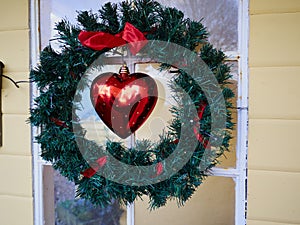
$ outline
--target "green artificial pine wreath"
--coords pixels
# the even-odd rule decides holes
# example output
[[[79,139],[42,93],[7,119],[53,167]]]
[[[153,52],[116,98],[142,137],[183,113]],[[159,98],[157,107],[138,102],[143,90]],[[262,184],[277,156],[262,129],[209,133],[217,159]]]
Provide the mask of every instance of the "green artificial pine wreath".
[[[35,138],[41,147],[43,159],[52,163],[54,168],[77,185],[77,195],[96,204],[105,207],[115,199],[121,204],[131,203],[144,195],[148,195],[150,208],[157,208],[163,206],[171,199],[176,199],[179,205],[183,205],[192,195],[205,178],[209,169],[218,163],[217,158],[229,149],[229,143],[233,126],[231,114],[232,105],[230,101],[234,96],[233,92],[227,85],[231,77],[229,66],[224,63],[225,56],[223,52],[214,48],[207,40],[208,33],[200,21],[192,21],[184,17],[183,13],[175,8],[165,7],[154,1],[148,0],[123,1],[118,4],[107,3],[95,14],[86,11],[80,12],[77,18],[79,25],[75,26],[64,20],[55,25],[59,34],[58,39],[61,45],[61,51],[57,52],[52,49],[50,44],[41,52],[39,65],[31,71],[31,78],[36,84],[40,93],[35,99],[30,118],[32,125],[41,128],[41,133]],[[128,149],[121,143],[108,141],[101,147],[93,141],[85,138],[85,131],[74,119],[73,115],[74,99],[79,83],[89,66],[102,54],[111,49],[94,50],[82,45],[78,38],[81,31],[101,31],[114,35],[122,32],[126,23],[130,23],[145,35],[146,39],[174,43],[193,52],[200,46],[199,56],[208,66],[215,76],[225,101],[225,111],[219,110],[218,114],[224,114],[226,118],[226,124],[223,130],[221,146],[215,146],[209,141],[212,135],[211,127],[212,121],[213,108],[196,80],[191,78],[183,69],[172,70],[173,77],[169,84],[179,105],[171,107],[173,117],[169,127],[169,131],[162,134],[159,143],[153,143],[149,140],[137,141],[136,146]],[[173,167],[162,164],[163,160],[167,158],[178,148],[184,150],[186,146],[180,142],[188,144],[196,135],[188,136],[180,136],[182,124],[192,122],[188,116],[182,117],[183,111],[182,102],[186,100],[179,93],[178,86],[186,92],[193,103],[193,107],[202,112],[200,120],[201,126],[196,126],[198,135],[196,147],[187,163],[178,171],[167,179],[146,185],[128,185],[112,181],[97,173],[96,168],[90,165],[97,161],[99,170],[114,170],[105,156],[108,151],[116,159],[126,165],[142,166],[156,165],[156,175],[159,176]],[[202,160],[206,147],[213,153],[214,158],[207,160]],[[173,65],[163,63],[160,69],[169,70]],[[80,150],[78,145],[85,147],[84,155]],[[205,170],[198,167],[205,161]],[[85,160],[87,154],[92,163]]]

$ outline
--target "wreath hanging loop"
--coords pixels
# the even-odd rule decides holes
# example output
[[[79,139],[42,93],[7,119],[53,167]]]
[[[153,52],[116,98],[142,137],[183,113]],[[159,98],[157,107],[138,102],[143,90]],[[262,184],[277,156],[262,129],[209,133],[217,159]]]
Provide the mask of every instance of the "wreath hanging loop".
[[[77,18],[80,26],[72,26],[65,19],[56,25],[62,49],[58,52],[48,46],[41,52],[40,65],[31,71],[31,78],[36,84],[41,93],[35,100],[35,106],[31,111],[30,121],[35,126],[42,127],[42,132],[35,138],[41,146],[42,158],[53,163],[53,167],[70,180],[77,184],[77,195],[101,206],[106,206],[114,200],[124,204],[131,203],[143,195],[148,195],[150,200],[149,204],[151,208],[157,208],[165,205],[169,199],[175,198],[179,205],[183,205],[192,195],[205,178],[208,170],[219,162],[217,158],[228,149],[233,127],[230,100],[235,94],[226,85],[230,77],[230,68],[224,63],[225,55],[207,42],[207,33],[201,22],[184,18],[183,13],[176,9],[165,7],[154,1],[148,0],[134,0],[130,2],[125,1],[118,4],[106,3],[96,15],[90,12],[80,12]],[[136,145],[129,148],[120,142],[107,140],[100,145],[93,140],[86,139],[86,130],[81,126],[78,114],[85,90],[89,91],[90,104],[108,127],[115,133],[116,129],[113,124],[116,120],[104,116],[104,109],[100,105],[109,104],[109,101],[98,93],[116,86],[116,90],[107,92],[111,95],[115,95],[113,101],[119,106],[114,108],[113,104],[109,107],[110,115],[128,116],[127,125],[132,121],[139,122],[131,113],[144,113],[144,111],[129,110],[127,115],[119,94],[126,89],[133,93],[131,89],[134,83],[136,88],[147,88],[146,94],[139,92],[140,99],[134,102],[134,109],[150,109],[155,106],[153,96],[157,96],[155,84],[151,76],[141,75],[118,74],[113,71],[102,80],[104,75],[91,77],[91,71],[97,67],[100,71],[107,59],[104,53],[113,52],[115,48],[120,46],[140,58],[149,58],[161,63],[160,68],[164,70],[172,69],[172,77],[170,87],[177,104],[172,106],[170,110],[173,116],[167,130],[161,134],[160,140],[156,142],[149,140],[137,140]],[[196,50],[197,45],[203,45],[198,55]],[[128,135],[118,132],[121,138]],[[177,163],[185,158],[184,164]],[[144,114],[145,119],[150,115]],[[132,122],[129,130],[134,126]],[[116,181],[116,177],[122,178]]]

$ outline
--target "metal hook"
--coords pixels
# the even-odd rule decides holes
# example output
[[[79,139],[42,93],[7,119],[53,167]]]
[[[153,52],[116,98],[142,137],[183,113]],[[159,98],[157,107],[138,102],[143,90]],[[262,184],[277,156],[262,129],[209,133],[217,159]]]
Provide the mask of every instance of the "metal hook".
[[[0,74],[2,77],[4,65],[0,60]]]

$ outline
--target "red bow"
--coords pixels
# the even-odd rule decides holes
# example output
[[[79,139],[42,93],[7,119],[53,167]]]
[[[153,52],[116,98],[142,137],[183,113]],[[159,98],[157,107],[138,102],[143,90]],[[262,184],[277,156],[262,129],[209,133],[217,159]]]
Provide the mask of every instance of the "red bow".
[[[129,47],[132,54],[136,55],[146,44],[147,40],[143,33],[131,24],[127,22],[125,24],[124,30],[119,33],[114,35],[109,33],[104,32],[90,31],[81,31],[79,34],[78,38],[82,45],[90,48],[94,50],[101,50],[105,48],[111,48],[109,49],[116,47],[129,43]]]

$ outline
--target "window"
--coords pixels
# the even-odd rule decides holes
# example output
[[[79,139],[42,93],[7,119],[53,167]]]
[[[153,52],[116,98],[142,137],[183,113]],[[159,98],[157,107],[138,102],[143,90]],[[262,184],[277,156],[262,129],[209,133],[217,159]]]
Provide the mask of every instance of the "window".
[[[187,17],[197,20],[204,18],[203,22],[210,33],[210,41],[215,47],[220,48],[226,53],[228,63],[232,65],[233,81],[236,94],[236,137],[232,142],[231,152],[221,159],[222,163],[213,169],[213,173],[201,187],[185,207],[177,209],[176,203],[169,203],[165,208],[149,213],[147,206],[147,201],[137,201],[134,206],[129,206],[125,209],[116,204],[112,205],[111,211],[104,212],[99,220],[106,218],[105,213],[115,220],[109,224],[145,225],[152,224],[164,225],[169,224],[183,224],[196,225],[200,224],[211,225],[219,224],[238,225],[245,224],[246,208],[246,192],[247,126],[248,114],[247,87],[248,83],[247,76],[248,67],[247,63],[248,17],[248,0],[157,0],[161,3],[181,9]],[[74,200],[75,186],[67,181],[56,172],[38,156],[38,146],[34,146],[34,157],[35,199],[35,224],[43,224],[43,220],[48,224],[59,224],[59,218],[66,214],[64,205],[69,204]],[[61,18],[66,18],[70,21],[75,23],[76,10],[83,10],[98,9],[106,0],[71,1],[67,0],[31,0],[32,4],[32,28],[36,27],[40,23],[40,34],[36,30],[32,29],[32,60],[37,62],[37,53],[40,49],[39,42],[42,48],[47,45],[50,38],[54,35],[52,26]],[[136,64],[135,71],[155,70],[155,65],[142,65]],[[120,2],[117,0],[111,0],[111,2]],[[142,130],[136,135],[142,135]],[[156,117],[154,119],[162,119]],[[154,122],[151,124],[159,124]]]

